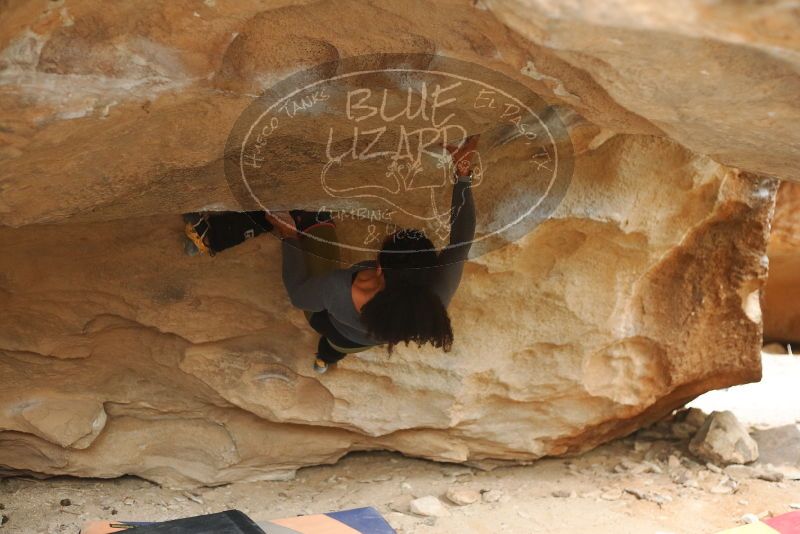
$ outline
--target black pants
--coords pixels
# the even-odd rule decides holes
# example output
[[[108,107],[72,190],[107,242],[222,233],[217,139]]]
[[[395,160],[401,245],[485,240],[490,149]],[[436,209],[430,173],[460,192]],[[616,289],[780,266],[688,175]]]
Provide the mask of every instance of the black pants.
[[[246,240],[272,230],[272,224],[268,222],[263,211],[252,211],[250,212],[221,212],[208,214],[207,219],[208,228],[205,234],[205,242],[212,252],[216,253],[240,244]],[[202,216],[198,212],[187,215]]]
[[[356,343],[351,341],[342,335],[331,322],[327,310],[319,312],[314,312],[308,319],[309,323],[313,329],[321,335],[318,345],[318,357],[328,364],[336,363],[345,357],[347,354],[339,351],[332,347],[328,340],[341,348],[360,348],[369,346]]]

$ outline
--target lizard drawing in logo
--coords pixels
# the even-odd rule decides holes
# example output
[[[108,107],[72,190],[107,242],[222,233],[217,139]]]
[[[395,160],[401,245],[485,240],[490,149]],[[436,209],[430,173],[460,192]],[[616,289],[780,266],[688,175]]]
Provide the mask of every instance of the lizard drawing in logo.
[[[384,158],[374,159],[370,168],[382,173],[373,183],[348,186],[341,177],[347,172],[344,160],[355,151],[349,151],[335,157],[329,157],[321,173],[322,189],[329,195],[336,198],[376,198],[390,206],[390,214],[399,212],[418,220],[422,226],[430,226],[440,239],[445,239],[449,233],[451,216],[456,215],[464,203],[447,206],[450,200],[449,189],[457,180],[457,171],[460,165],[472,169],[472,188],[481,184],[485,170],[477,147],[480,133],[463,138],[455,144],[446,143],[447,135],[438,136],[424,144],[420,143],[415,155],[402,146],[395,151],[378,153]],[[446,141],[438,141],[443,136]]]

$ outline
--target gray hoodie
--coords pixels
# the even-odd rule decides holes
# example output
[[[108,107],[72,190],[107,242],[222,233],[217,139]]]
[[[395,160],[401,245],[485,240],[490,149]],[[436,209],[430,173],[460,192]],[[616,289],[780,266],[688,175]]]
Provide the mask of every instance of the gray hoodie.
[[[313,277],[309,275],[302,249],[290,243],[291,240],[283,240],[283,281],[292,304],[298,308],[312,312],[327,310],[332,323],[343,336],[356,343],[364,345],[379,345],[383,343],[369,336],[353,303],[351,289],[354,274],[361,270],[375,268],[378,263],[374,260],[360,262],[348,268],[333,270],[323,275]],[[452,199],[451,228],[449,244],[440,251],[436,266],[431,268],[431,288],[440,298],[444,306],[448,306],[459,285],[463,270],[463,263],[467,258],[475,232],[476,218],[471,186],[468,181],[459,181],[453,186]]]

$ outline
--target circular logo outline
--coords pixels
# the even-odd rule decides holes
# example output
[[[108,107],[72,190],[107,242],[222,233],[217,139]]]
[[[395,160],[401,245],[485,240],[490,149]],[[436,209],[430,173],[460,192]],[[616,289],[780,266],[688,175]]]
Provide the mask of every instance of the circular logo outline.
[[[535,119],[547,134],[554,154],[554,165],[546,190],[526,211],[502,227],[475,238],[468,242],[417,251],[422,252],[471,245],[508,232],[523,221],[534,216],[534,212],[547,200],[559,178],[567,178],[556,203],[540,219],[545,220],[563,199],[571,181],[573,168],[572,163],[573,148],[568,131],[553,106],[545,106],[545,110],[554,112],[557,127],[563,131],[561,139],[566,142],[566,149],[561,146],[545,120],[521,100],[505,89],[474,78],[443,70],[408,67],[385,67],[350,70],[338,74],[340,67],[362,62],[366,64],[384,62],[388,59],[397,59],[404,64],[409,64],[409,56],[431,57],[473,68],[491,70],[484,66],[439,54],[405,54],[379,53],[360,56],[353,56],[319,64],[296,72],[274,84],[248,105],[238,118],[229,136],[225,154],[226,170],[225,175],[232,193],[241,206],[246,204],[231,182],[228,162],[232,143],[238,145],[236,163],[238,182],[244,185],[250,200],[267,213],[272,212],[252,189],[244,168],[245,152],[254,130],[268,114],[279,108],[293,97],[321,84],[362,75],[388,73],[417,73],[437,75],[474,84],[496,92],[513,102]],[[295,79],[308,77],[316,72],[327,70],[334,67],[334,75],[320,78],[296,88],[278,98],[265,109],[264,103],[271,98],[276,87],[289,84]],[[235,142],[235,133],[239,128],[241,120],[254,108],[264,109],[254,120],[249,121],[247,132],[239,142]],[[360,252],[378,252],[379,249],[362,247],[340,242],[333,243],[312,234],[297,230],[302,235],[325,243]],[[505,82],[523,89],[538,103],[545,103],[542,98],[526,86],[504,74],[500,74]],[[352,195],[346,198],[382,198],[372,194]],[[536,222],[532,227],[526,229],[526,235],[540,223]],[[559,175],[559,166],[567,175]]]

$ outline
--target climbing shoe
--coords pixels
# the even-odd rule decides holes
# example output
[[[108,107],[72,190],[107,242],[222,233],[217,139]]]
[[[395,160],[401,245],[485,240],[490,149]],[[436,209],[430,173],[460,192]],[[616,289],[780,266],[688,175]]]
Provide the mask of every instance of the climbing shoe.
[[[315,372],[319,374],[324,374],[328,369],[328,364],[321,359],[319,358],[315,358],[313,366]]]
[[[210,225],[208,221],[208,215],[204,213],[188,213],[183,215],[183,219],[185,223],[184,230],[185,235],[188,241],[184,245],[184,250],[188,255],[193,256],[197,254],[208,254],[213,256],[214,252],[209,247],[207,243],[207,235],[210,229]]]

